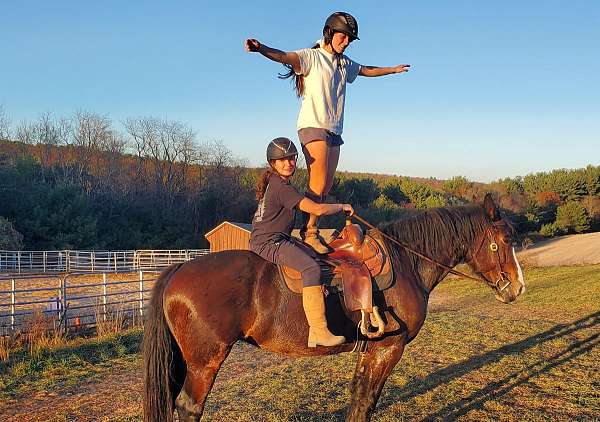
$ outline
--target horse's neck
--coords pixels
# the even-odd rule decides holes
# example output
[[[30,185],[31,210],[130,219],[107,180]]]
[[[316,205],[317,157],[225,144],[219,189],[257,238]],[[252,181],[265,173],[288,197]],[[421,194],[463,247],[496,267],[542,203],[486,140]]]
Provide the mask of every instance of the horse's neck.
[[[459,264],[464,262],[467,254],[466,249],[467,240],[459,238],[452,238],[447,240],[444,244],[439,245],[428,251],[428,256],[433,262],[420,258],[413,257],[413,269],[417,274],[422,284],[424,289],[430,292],[444,279],[448,272],[443,266],[451,268]],[[411,252],[405,251],[410,256]],[[444,265],[442,266],[436,264],[436,263]]]
[[[438,265],[428,262],[426,262],[419,265],[418,272],[425,287],[429,293],[443,280],[448,273],[448,270]],[[442,256],[444,257],[432,258],[435,262],[439,263],[451,268],[460,263],[464,262],[464,256],[452,257]]]

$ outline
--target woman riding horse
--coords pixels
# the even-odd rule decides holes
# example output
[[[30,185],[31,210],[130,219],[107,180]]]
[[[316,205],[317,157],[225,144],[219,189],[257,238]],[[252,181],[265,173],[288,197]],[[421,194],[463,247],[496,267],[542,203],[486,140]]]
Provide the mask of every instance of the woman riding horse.
[[[260,179],[256,191],[259,204],[253,219],[250,241],[250,250],[270,262],[291,267],[301,273],[303,285],[302,295],[303,299],[303,306],[309,326],[308,347],[340,345],[345,341],[344,337],[333,335],[328,329],[325,314],[325,306],[321,281],[321,269],[315,258],[315,252],[292,238],[291,233],[294,223],[296,209],[319,216],[333,214],[344,211],[353,214],[353,207],[348,204],[333,204],[317,203],[302,195],[289,182],[296,169],[297,148],[289,138],[280,137],[273,140],[268,145],[266,155],[270,168],[266,170]]]

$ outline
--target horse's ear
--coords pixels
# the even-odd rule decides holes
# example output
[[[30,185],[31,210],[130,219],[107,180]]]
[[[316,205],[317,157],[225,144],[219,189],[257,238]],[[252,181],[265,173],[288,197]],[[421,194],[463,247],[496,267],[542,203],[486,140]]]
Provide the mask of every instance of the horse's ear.
[[[485,196],[483,206],[487,214],[491,221],[497,221],[501,219],[499,209],[493,199],[491,194],[487,193]]]

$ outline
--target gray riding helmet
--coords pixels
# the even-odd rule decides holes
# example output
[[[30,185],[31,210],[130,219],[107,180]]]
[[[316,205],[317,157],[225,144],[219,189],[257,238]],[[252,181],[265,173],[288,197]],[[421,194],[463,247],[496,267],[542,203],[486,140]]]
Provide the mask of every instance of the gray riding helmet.
[[[266,151],[267,161],[290,157],[298,155],[298,151],[296,147],[293,142],[289,139],[284,137],[279,137],[272,140],[269,144]]]
[[[340,32],[345,34],[351,38],[352,40],[359,39],[358,34],[358,24],[356,20],[353,16],[348,13],[344,12],[335,12],[327,18],[323,30],[324,35],[327,28],[331,29],[335,32]]]

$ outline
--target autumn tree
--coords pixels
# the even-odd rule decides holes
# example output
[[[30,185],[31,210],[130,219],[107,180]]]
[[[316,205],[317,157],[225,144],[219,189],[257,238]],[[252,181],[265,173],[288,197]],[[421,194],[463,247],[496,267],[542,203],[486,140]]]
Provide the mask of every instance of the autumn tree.
[[[195,134],[192,129],[177,121],[164,120],[150,117],[146,118],[127,119],[124,125],[130,137],[130,145],[134,151],[137,160],[136,169],[137,177],[144,186],[150,187],[169,204],[172,204],[177,194],[185,192],[188,183],[189,170],[191,165],[198,163],[200,156],[200,151],[196,143]]]
[[[11,122],[5,111],[3,106],[1,104],[0,107],[0,140],[6,140],[10,139],[10,128]]]

